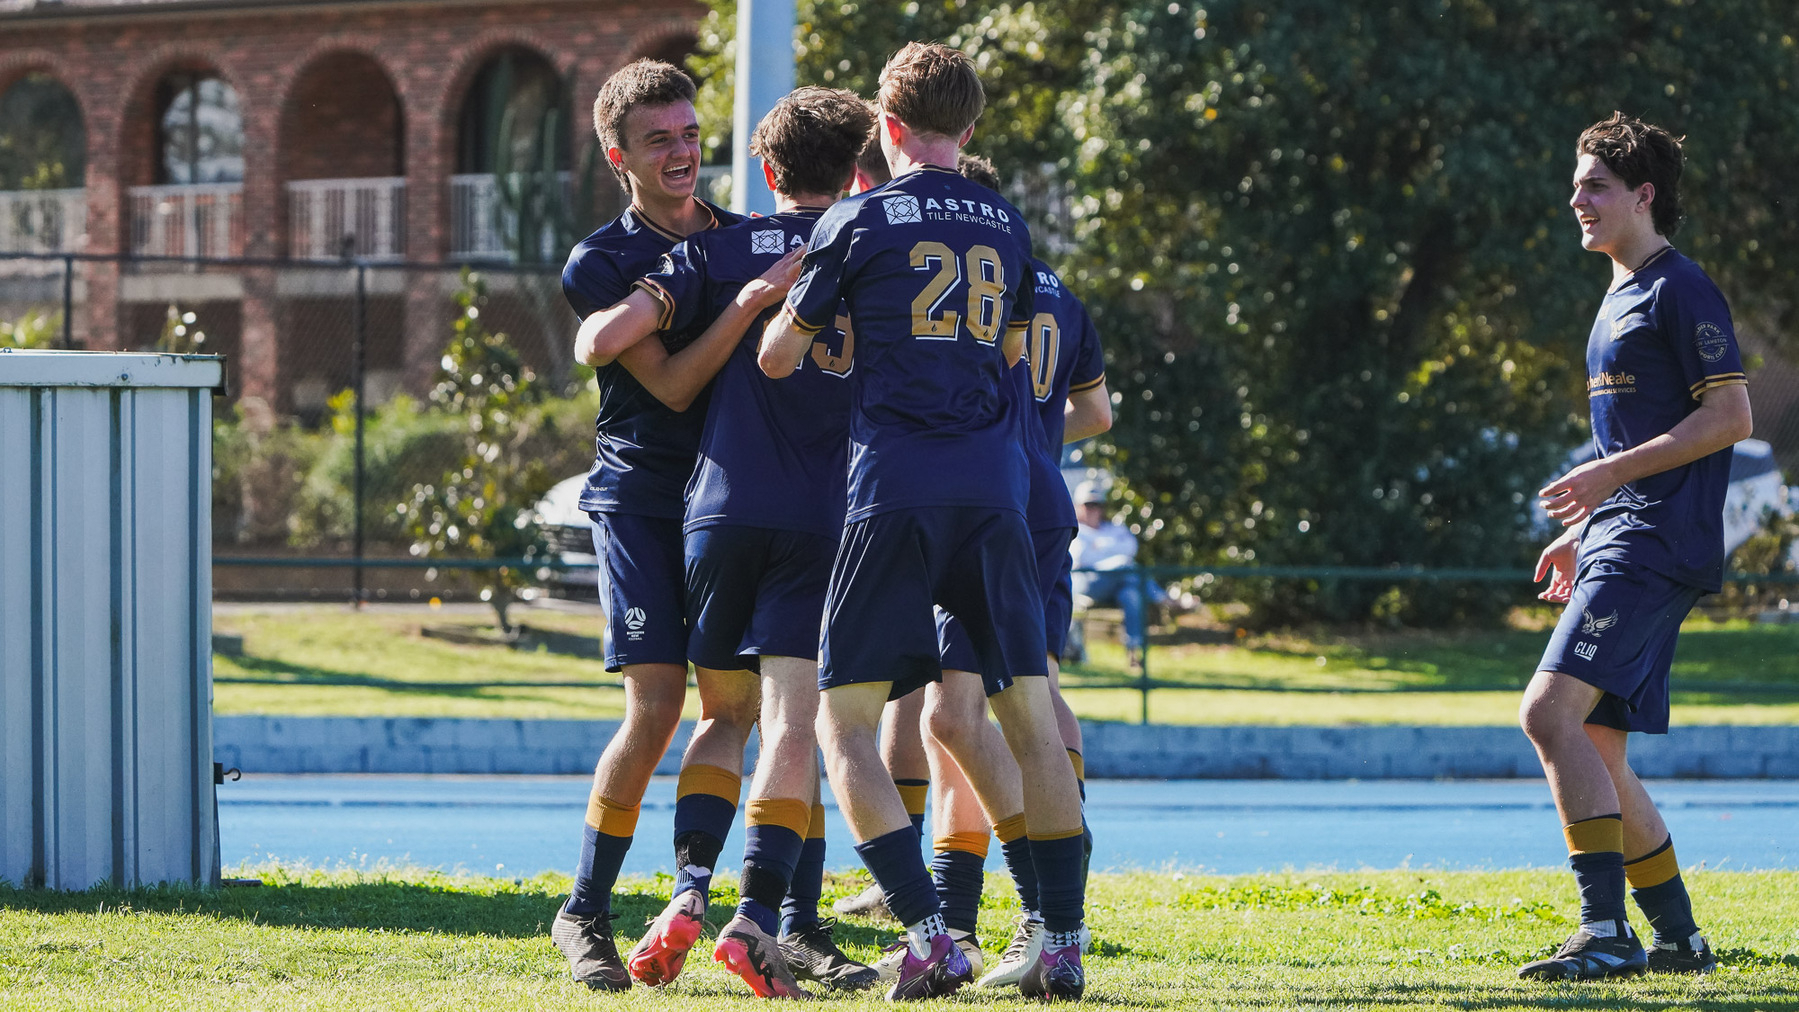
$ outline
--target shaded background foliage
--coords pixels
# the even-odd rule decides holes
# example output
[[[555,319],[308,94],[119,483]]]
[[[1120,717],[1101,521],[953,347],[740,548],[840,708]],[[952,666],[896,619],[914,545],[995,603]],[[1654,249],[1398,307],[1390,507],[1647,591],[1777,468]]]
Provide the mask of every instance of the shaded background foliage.
[[[1105,339],[1118,423],[1095,452],[1119,477],[1118,495],[1152,562],[1468,567],[1527,566],[1541,543],[1529,520],[1529,497],[1585,435],[1584,339],[1610,274],[1606,260],[1582,251],[1566,201],[1579,129],[1618,108],[1687,134],[1686,224],[1675,241],[1711,272],[1732,301],[1740,330],[1773,347],[1794,348],[1794,230],[1783,183],[1799,152],[1799,125],[1790,114],[1799,6],[1777,0],[1666,0],[1602,6],[1570,0],[1397,0],[1379,5],[1303,0],[1272,4],[1073,0],[1063,3],[834,3],[800,0],[797,80],[872,93],[884,57],[910,39],[938,39],[971,53],[990,92],[973,144],[1016,180],[1015,199],[1032,219],[1040,251],[1087,301]],[[1244,587],[1261,621],[1369,618],[1422,623],[1488,618],[1519,598],[1521,588],[1493,585],[1280,583]],[[694,64],[712,147],[729,146],[732,2],[716,0]]]

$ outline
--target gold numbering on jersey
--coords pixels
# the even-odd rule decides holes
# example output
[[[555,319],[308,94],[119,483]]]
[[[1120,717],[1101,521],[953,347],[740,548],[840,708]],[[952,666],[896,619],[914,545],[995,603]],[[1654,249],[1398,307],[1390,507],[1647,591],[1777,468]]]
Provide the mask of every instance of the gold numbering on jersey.
[[[834,325],[843,335],[840,355],[830,355],[828,344],[820,338],[813,342],[811,349],[811,358],[818,368],[833,375],[842,376],[849,372],[853,363],[854,337],[849,317],[845,315],[839,315],[835,318]]]
[[[915,270],[931,272],[931,277],[912,303],[912,333],[915,338],[954,340],[963,315],[941,306],[958,282],[966,280],[968,287],[966,326],[971,336],[983,344],[993,344],[1003,326],[1002,311],[1005,282],[1002,262],[996,250],[986,245],[973,245],[960,258],[945,244],[934,241],[919,241],[910,251],[910,263]]]
[[[1030,329],[1030,342],[1026,353],[1030,364],[1034,397],[1040,401],[1050,396],[1059,350],[1059,322],[1051,312],[1038,312],[1033,318]]]

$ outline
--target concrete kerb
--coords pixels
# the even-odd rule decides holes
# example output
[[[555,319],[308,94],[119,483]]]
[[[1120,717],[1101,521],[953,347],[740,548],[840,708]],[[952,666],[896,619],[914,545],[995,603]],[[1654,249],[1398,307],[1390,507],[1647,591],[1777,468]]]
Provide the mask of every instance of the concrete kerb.
[[[1083,722],[1086,775],[1095,778],[1197,779],[1403,779],[1540,777],[1534,752],[1519,730],[1511,727],[1334,727],[1186,726]],[[214,718],[215,759],[252,773],[376,773],[577,774],[588,772],[619,725],[617,721],[221,716]],[[1799,776],[1799,727],[1710,726],[1679,728],[1669,735],[1633,738],[1633,766],[1645,777],[1754,778]],[[674,775],[693,723],[684,721],[656,773]],[[754,764],[753,738],[745,770]]]

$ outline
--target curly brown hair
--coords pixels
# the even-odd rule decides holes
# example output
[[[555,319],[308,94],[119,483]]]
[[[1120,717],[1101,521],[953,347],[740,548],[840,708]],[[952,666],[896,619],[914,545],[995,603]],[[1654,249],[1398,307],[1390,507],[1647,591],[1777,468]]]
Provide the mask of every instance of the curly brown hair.
[[[611,75],[600,88],[593,105],[593,123],[596,134],[603,148],[628,148],[624,132],[626,117],[640,106],[662,106],[684,101],[692,103],[698,94],[694,82],[679,68],[660,60],[642,58],[629,64]],[[629,182],[622,170],[614,165],[614,170],[628,189]]]
[[[979,119],[985,104],[984,90],[973,62],[961,51],[942,44],[911,42],[888,59],[879,76],[879,99],[881,107],[914,131],[957,139]]]
[[[761,120],[750,139],[750,150],[765,160],[774,172],[776,190],[784,194],[837,194],[849,179],[873,129],[874,117],[864,100],[847,90],[809,86],[798,88],[781,99]]]
[[[1611,116],[1588,127],[1579,136],[1576,152],[1581,155],[1593,155],[1634,190],[1646,182],[1653,184],[1651,215],[1656,232],[1671,239],[1678,230],[1683,219],[1679,189],[1684,163],[1682,140],[1663,128],[1616,111]]]

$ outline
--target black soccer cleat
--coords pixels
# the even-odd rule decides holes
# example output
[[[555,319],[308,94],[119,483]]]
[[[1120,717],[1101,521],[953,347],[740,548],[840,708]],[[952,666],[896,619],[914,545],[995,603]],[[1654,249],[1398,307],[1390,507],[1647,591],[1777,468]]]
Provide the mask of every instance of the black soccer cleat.
[[[1575,932],[1553,957],[1528,963],[1517,970],[1519,978],[1551,981],[1560,980],[1580,981],[1639,976],[1647,971],[1648,958],[1638,939],[1623,925],[1619,935],[1608,937],[1595,936],[1583,928]]]
[[[854,991],[871,988],[880,979],[877,970],[846,956],[833,939],[834,919],[826,918],[811,927],[781,937],[779,946],[789,968],[797,979],[815,981],[833,990]]]
[[[551,940],[569,961],[572,979],[596,990],[625,991],[631,988],[631,979],[616,948],[611,925],[612,915],[604,914],[592,917],[580,917],[560,909],[552,925]]]
[[[1687,941],[1654,945],[1647,951],[1647,968],[1649,973],[1664,974],[1706,974],[1714,970],[1718,964],[1717,957],[1703,936],[1695,932]]]

